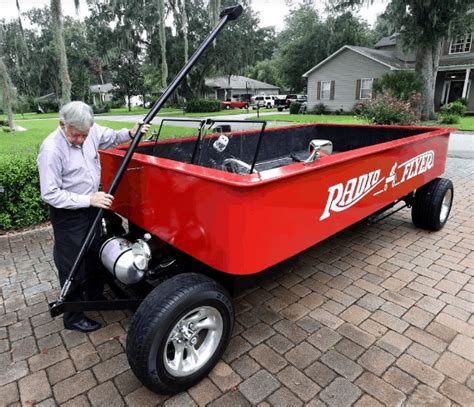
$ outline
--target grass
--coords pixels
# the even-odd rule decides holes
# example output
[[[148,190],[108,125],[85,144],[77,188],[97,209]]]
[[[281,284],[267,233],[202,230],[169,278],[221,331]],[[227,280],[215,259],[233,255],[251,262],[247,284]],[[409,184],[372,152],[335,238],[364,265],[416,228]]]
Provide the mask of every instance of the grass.
[[[461,118],[460,123],[456,124],[441,124],[435,121],[430,121],[419,123],[422,125],[432,126],[439,127],[446,127],[455,128],[461,131],[474,131],[474,116],[466,116]]]
[[[116,116],[139,115],[144,115],[148,113],[149,109],[145,109],[141,107],[133,107],[129,113],[128,108],[121,108],[111,109],[110,112],[97,114],[94,116],[103,116],[112,115]],[[59,117],[57,112],[38,114],[39,113],[29,112],[31,113],[19,114],[20,113],[14,114],[14,121],[19,121],[37,119],[49,119],[53,118],[57,119]],[[170,108],[164,108],[160,110],[160,115],[169,114],[173,115],[178,114],[182,114],[182,111],[180,109]],[[0,120],[6,120],[6,115],[0,115]]]
[[[178,117],[205,117],[227,115],[233,115],[247,113],[247,109],[236,109],[222,110],[218,112],[194,113],[183,113],[182,109],[170,108],[162,108],[157,116]],[[105,116],[118,116],[141,115],[145,116],[149,111],[151,109],[139,107],[133,107],[131,111],[128,111],[128,108],[115,108],[106,113],[95,114],[96,117]],[[43,119],[56,119],[59,117],[57,112],[40,114],[31,112],[30,113],[20,114],[14,114],[14,122],[22,122],[26,120]],[[276,109],[261,109],[261,112],[276,112]],[[0,115],[0,120],[6,120],[6,116],[1,114]],[[249,109],[249,113],[256,112],[251,109]]]
[[[329,123],[352,124],[366,124],[366,121],[357,117],[350,115],[313,115],[309,114],[305,115],[291,115],[267,115],[260,118],[270,121],[278,121],[300,123]],[[466,116],[461,118],[460,123],[452,125],[441,124],[436,121],[432,121],[420,122],[419,125],[423,126],[444,127],[455,128],[462,131],[474,131],[474,116]],[[252,119],[256,119],[258,117],[253,115]]]
[[[313,115],[309,114],[305,115],[294,115],[287,114],[283,115],[269,115],[261,116],[261,119],[269,121],[278,121],[300,123],[330,123],[353,124],[361,124],[365,123],[365,121],[354,116],[344,115]],[[253,115],[252,119],[256,119],[258,117]]]
[[[20,125],[26,128],[26,131],[10,133],[0,133],[0,160],[4,155],[14,154],[18,155],[30,153],[36,151],[42,142],[58,125],[57,119],[46,119],[44,120],[26,120],[21,122]],[[173,126],[168,126],[164,125],[160,138],[176,137],[180,137],[192,135],[196,135],[197,131],[192,128]],[[135,124],[131,122],[121,122],[98,120],[97,123],[111,128],[117,130],[124,128],[130,128]],[[149,131],[149,134],[160,126],[153,125]]]

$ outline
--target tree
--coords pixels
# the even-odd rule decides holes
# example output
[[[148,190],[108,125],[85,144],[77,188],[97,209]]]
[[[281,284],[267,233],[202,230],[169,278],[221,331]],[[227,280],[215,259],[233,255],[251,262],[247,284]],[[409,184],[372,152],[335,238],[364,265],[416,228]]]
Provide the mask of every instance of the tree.
[[[277,68],[274,61],[270,59],[266,59],[258,62],[252,67],[248,70],[247,75],[251,78],[264,82],[278,86],[281,88],[285,86],[284,85],[279,76]]]
[[[120,55],[112,64],[114,75],[113,83],[116,87],[116,92],[117,96],[127,96],[128,108],[131,112],[131,97],[135,95],[141,95],[144,93],[143,88],[144,80],[138,64],[136,62],[136,56],[131,50]]]
[[[2,87],[3,99],[3,107],[6,112],[7,116],[8,126],[12,129],[14,128],[13,121],[12,104],[12,100],[11,83],[7,68],[3,61],[3,58],[0,58],[0,79]]]
[[[161,70],[162,76],[161,74],[162,81],[161,85],[163,90],[167,87],[168,68],[166,56],[166,41],[165,20],[166,18],[165,13],[165,0],[159,0],[159,18],[160,22],[159,27],[159,39],[161,51]]]
[[[62,16],[61,7],[61,0],[51,0],[50,6],[51,10],[52,24],[54,42],[53,44],[58,61],[59,77],[61,84],[61,90],[60,105],[63,105],[71,101],[71,89],[72,85],[69,74],[66,50],[64,41]],[[76,7],[78,4],[78,0],[76,0]]]
[[[329,15],[324,24],[327,34],[325,42],[327,46],[327,57],[345,45],[349,45],[368,46],[373,45],[372,42],[371,30],[365,20],[361,20],[356,16],[350,12],[344,12],[343,14],[337,15]]]
[[[474,15],[472,11],[474,7],[474,0],[453,0],[449,1],[431,0],[392,0],[386,18],[391,22],[395,30],[401,34],[401,39],[405,47],[414,51],[416,56],[415,71],[421,76],[423,83],[423,88],[420,105],[420,112],[422,120],[435,118],[434,107],[434,93],[442,42],[444,38],[472,31],[474,24]],[[336,7],[341,8],[357,6],[369,0],[332,0]]]
[[[0,83],[2,88],[3,100],[3,107],[6,112],[7,116],[8,125],[12,130],[14,127],[13,121],[12,104],[12,97],[11,82],[7,67],[4,62],[3,51],[3,25],[0,29]]]

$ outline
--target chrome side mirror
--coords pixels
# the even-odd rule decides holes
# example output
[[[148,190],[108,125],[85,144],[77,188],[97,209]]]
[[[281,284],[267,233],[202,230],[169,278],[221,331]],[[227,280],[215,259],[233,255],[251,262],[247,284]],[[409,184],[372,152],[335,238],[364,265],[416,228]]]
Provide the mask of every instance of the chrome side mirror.
[[[323,152],[328,155],[332,154],[333,149],[333,145],[331,141],[327,140],[314,139],[310,141],[308,149],[310,156],[303,162],[306,164],[310,163],[320,158],[320,152]]]

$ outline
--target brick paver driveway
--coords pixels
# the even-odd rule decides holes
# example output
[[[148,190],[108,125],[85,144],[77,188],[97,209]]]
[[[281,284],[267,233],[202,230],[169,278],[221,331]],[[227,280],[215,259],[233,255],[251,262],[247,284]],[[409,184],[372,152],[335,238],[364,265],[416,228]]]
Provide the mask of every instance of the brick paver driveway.
[[[237,317],[234,337],[223,359],[206,379],[185,393],[169,398],[152,394],[141,386],[129,369],[124,349],[126,330],[130,316],[122,312],[106,312],[94,315],[103,320],[107,326],[89,335],[63,330],[61,317],[52,321],[47,311],[47,299],[56,299],[57,282],[52,262],[50,229],[0,238],[0,405],[138,406],[155,405],[189,406],[210,404],[214,406],[281,405],[341,406],[354,404],[358,406],[395,405],[474,405],[474,379],[472,371],[474,360],[474,164],[472,160],[449,158],[447,174],[455,183],[455,203],[450,220],[442,231],[433,233],[415,229],[411,224],[409,211],[403,211],[377,225],[367,226],[359,224],[308,250],[291,261],[279,266],[236,300]]]

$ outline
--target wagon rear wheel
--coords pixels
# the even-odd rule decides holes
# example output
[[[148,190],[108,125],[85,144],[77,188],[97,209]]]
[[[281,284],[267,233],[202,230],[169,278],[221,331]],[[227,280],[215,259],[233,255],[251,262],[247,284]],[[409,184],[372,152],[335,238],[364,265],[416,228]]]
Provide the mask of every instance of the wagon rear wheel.
[[[447,221],[452,207],[454,192],[453,184],[450,180],[443,178],[437,178],[427,184],[416,190],[415,197],[412,209],[412,220],[415,226],[421,228],[436,231],[443,228]]]
[[[135,313],[130,326],[127,339],[127,356],[133,372],[145,386],[157,393],[175,393],[185,390],[200,381],[215,365],[226,348],[231,336],[234,316],[232,302],[229,295],[224,288],[214,281],[202,275],[190,273],[175,276],[156,287],[146,298]]]

